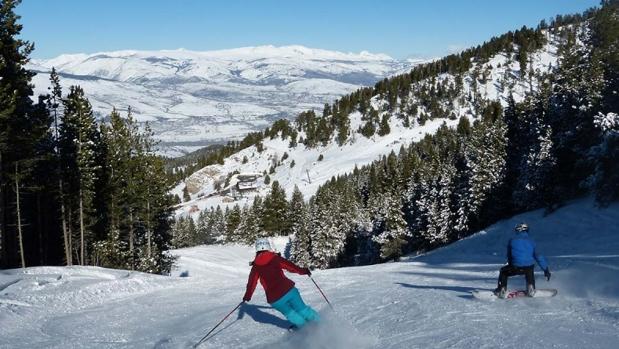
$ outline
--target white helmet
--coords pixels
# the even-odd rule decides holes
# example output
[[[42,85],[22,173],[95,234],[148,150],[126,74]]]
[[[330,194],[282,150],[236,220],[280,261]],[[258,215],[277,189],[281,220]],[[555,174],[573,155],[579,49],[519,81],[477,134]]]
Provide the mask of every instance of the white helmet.
[[[265,251],[270,251],[271,249],[271,245],[268,239],[266,238],[260,238],[256,240],[255,244],[255,248],[256,252]]]
[[[528,232],[529,228],[527,224],[523,222],[516,225],[515,230],[518,232]]]

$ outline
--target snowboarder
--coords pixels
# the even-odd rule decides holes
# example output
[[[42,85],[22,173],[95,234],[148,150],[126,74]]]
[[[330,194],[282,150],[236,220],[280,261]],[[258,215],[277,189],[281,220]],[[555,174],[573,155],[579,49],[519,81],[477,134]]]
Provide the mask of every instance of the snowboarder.
[[[550,280],[551,274],[545,257],[537,253],[535,244],[528,234],[529,228],[526,223],[521,223],[515,226],[516,235],[510,239],[507,248],[507,254],[508,264],[501,268],[498,280],[498,286],[493,292],[500,298],[505,298],[507,293],[507,285],[508,277],[518,275],[525,275],[527,287],[526,290],[527,296],[532,297],[535,295],[535,280],[534,273],[535,261],[539,265],[548,281]]]
[[[267,238],[259,238],[255,244],[256,254],[248,280],[246,291],[242,302],[249,302],[259,280],[265,291],[268,303],[285,316],[287,320],[293,324],[292,328],[300,328],[310,321],[318,321],[319,317],[318,313],[310,307],[304,303],[297,288],[295,287],[295,283],[284,275],[283,269],[302,275],[306,275],[311,276],[311,271],[307,268],[302,268],[273,252]]]

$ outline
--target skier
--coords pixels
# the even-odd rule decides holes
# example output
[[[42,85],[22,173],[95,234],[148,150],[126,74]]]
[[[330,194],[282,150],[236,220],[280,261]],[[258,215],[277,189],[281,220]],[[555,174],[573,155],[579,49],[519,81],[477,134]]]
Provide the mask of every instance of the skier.
[[[507,283],[508,277],[518,275],[525,275],[527,286],[527,296],[532,297],[535,295],[535,280],[534,273],[535,261],[539,265],[548,281],[550,280],[551,274],[545,257],[537,253],[534,241],[529,236],[528,232],[529,228],[526,223],[521,223],[515,226],[516,235],[510,239],[507,248],[507,252],[508,264],[501,268],[498,280],[498,286],[493,292],[500,298],[505,298],[507,294]]]
[[[297,288],[293,286],[296,284],[284,275],[283,269],[302,275],[312,276],[309,268],[302,268],[298,266],[277,254],[271,251],[271,246],[267,238],[259,238],[255,244],[256,254],[248,280],[246,291],[242,302],[249,302],[259,280],[265,291],[268,303],[285,316],[288,321],[292,323],[291,329],[296,329],[300,328],[310,321],[318,321],[319,317],[318,313],[310,307],[304,303]]]

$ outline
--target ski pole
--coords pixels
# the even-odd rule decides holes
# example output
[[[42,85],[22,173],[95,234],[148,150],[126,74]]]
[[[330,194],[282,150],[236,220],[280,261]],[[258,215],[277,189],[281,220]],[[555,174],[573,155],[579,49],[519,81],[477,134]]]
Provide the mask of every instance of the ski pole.
[[[309,276],[312,281],[319,291],[331,309],[334,310],[333,306],[332,305],[322,290],[311,276]]]
[[[195,348],[196,348],[205,341],[210,334],[218,327],[233,313],[244,303],[242,302],[241,302],[229,313],[214,327],[197,343],[192,347]]]

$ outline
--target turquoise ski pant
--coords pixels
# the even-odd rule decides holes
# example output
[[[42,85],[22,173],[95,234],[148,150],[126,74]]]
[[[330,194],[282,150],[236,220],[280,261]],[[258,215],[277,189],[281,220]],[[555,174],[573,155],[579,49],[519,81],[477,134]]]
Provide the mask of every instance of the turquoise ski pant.
[[[319,317],[318,313],[310,307],[304,303],[297,288],[294,287],[278,300],[271,304],[274,308],[283,314],[289,322],[300,328],[310,321],[318,321]]]

